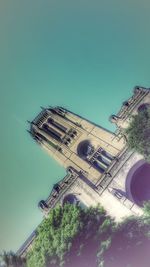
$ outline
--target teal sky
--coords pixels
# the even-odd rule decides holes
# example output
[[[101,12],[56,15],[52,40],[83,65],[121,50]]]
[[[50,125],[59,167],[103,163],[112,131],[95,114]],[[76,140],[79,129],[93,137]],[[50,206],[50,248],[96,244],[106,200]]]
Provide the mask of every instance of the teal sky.
[[[124,1],[118,0],[95,0],[91,1],[87,0],[66,1],[58,0],[0,0],[0,108],[1,120],[0,143],[0,249],[11,249],[16,250],[40,221],[42,216],[37,207],[38,200],[47,197],[54,183],[65,175],[65,171],[34,143],[26,132],[27,126],[26,119],[32,120],[40,110],[40,106],[55,105],[62,105],[75,112],[111,130],[115,129],[108,121],[109,115],[116,112],[124,100],[130,96],[135,85],[150,87],[150,2],[145,0],[141,1],[130,0]]]

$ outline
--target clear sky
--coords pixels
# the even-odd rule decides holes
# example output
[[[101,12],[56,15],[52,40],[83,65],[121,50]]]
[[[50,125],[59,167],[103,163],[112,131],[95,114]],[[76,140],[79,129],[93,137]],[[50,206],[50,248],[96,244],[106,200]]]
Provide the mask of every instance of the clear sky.
[[[54,183],[65,175],[65,171],[36,145],[26,133],[27,126],[26,119],[32,120],[40,110],[40,106],[55,105],[62,105],[83,116],[110,129],[114,129],[108,121],[109,115],[116,112],[124,100],[130,96],[135,85],[150,87],[150,2],[145,0],[123,0],[78,0],[74,1],[70,0],[0,0],[0,108],[1,120],[0,143],[0,249],[12,249],[16,250],[40,221],[42,216],[37,207],[38,200],[47,197]]]

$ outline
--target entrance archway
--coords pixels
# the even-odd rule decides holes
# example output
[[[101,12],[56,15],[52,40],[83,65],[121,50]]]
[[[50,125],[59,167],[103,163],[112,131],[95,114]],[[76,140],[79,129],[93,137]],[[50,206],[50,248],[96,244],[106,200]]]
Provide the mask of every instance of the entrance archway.
[[[127,176],[126,183],[126,190],[128,198],[138,205],[142,207],[144,203],[145,202],[150,200],[150,164],[144,161],[145,160],[141,160],[138,162],[132,167]]]

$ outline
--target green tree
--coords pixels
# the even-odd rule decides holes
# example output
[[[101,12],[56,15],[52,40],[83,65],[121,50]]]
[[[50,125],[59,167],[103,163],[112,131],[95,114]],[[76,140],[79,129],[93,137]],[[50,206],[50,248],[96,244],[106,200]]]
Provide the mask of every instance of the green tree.
[[[37,236],[34,242],[33,249],[28,253],[27,260],[27,267],[35,267],[56,266],[60,266],[64,264],[65,255],[69,250],[71,248],[72,240],[81,228],[80,221],[81,211],[80,207],[73,205],[67,204],[63,206],[65,207],[59,206],[55,207],[50,213],[48,217],[43,221],[38,230]]]
[[[150,161],[150,108],[147,109],[142,111],[132,117],[132,120],[129,126],[125,131],[125,132],[127,136],[127,142],[130,148],[136,151],[144,156],[146,160]]]
[[[145,201],[143,210],[144,212],[144,216],[148,218],[150,218],[150,201],[146,202]]]
[[[91,207],[87,209],[82,210],[82,216],[80,217],[82,225],[82,230],[77,234],[72,243],[72,245],[71,249],[67,255],[65,256],[67,257],[65,267],[74,267],[78,266],[85,267],[96,267],[98,266],[97,257],[97,253],[99,249],[100,244],[108,239],[111,234],[113,228],[114,222],[106,213],[104,209],[100,206],[96,206],[98,207]],[[100,254],[99,257],[101,257]]]
[[[149,251],[150,243],[150,201],[144,205],[144,214],[138,217],[132,216],[125,219],[118,224],[111,218],[106,213],[103,208],[99,206],[82,209],[78,206],[67,204],[63,206],[57,206],[52,210],[50,212],[48,217],[41,224],[38,229],[36,238],[34,241],[33,246],[27,256],[27,262],[26,267],[74,267],[78,266],[85,267],[125,267],[129,266],[136,267],[150,267],[150,257]],[[21,258],[17,257],[14,253],[10,252],[11,253],[4,253],[2,257],[6,267],[25,267],[24,263]]]
[[[127,218],[117,225],[116,224],[115,230],[112,234],[111,239],[111,243],[105,244],[103,245],[106,245],[104,249],[103,258],[103,266],[99,260],[99,266],[106,267],[125,267],[129,266],[136,267],[149,267],[150,265],[150,257],[149,252],[150,244],[150,240],[147,234],[150,229],[150,224],[145,223],[145,222],[142,217],[138,217],[132,216],[128,218]]]
[[[145,201],[143,209],[144,213],[142,217],[143,220],[145,224],[146,224],[150,225],[150,201],[146,202]],[[147,231],[147,236],[149,236],[150,238],[150,228],[148,232]]]

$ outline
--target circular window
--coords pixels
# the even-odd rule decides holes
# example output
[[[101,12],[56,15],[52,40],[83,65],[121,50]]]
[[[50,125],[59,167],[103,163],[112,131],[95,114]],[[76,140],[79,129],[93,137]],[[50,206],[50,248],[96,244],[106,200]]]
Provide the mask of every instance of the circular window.
[[[63,201],[63,205],[67,203],[72,204],[74,205],[78,203],[78,201],[77,197],[73,194],[69,194],[65,196]]]
[[[79,144],[77,148],[77,152],[80,157],[84,159],[88,158],[88,156],[90,156],[94,151],[94,146],[91,142],[90,140],[85,140],[80,143]]]

